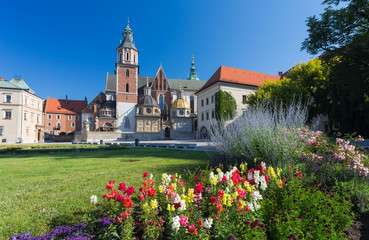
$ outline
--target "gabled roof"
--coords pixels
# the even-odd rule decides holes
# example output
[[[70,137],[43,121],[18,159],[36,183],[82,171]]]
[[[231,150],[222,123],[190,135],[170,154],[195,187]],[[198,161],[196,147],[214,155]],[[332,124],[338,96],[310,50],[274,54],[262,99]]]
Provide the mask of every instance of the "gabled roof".
[[[35,93],[24,81],[23,79],[17,78],[13,78],[12,80],[8,81],[4,80],[0,81],[0,88],[17,89],[24,90],[29,92],[33,94]]]
[[[112,92],[115,93],[116,91],[117,82],[116,81],[116,76],[115,74],[111,74],[107,73],[106,81],[105,92],[106,93]]]
[[[45,113],[50,113],[71,114],[80,114],[82,110],[86,105],[86,102],[81,100],[74,100],[58,99],[48,98],[45,102]]]
[[[197,91],[203,87],[206,82],[207,81],[195,80],[185,80],[181,79],[181,88],[182,90]],[[179,90],[179,83],[180,79],[167,79],[168,81],[169,86],[171,90]]]
[[[258,87],[262,85],[265,81],[269,80],[276,81],[280,79],[280,76],[260,73],[246,70],[223,66],[220,66],[216,72],[213,75],[206,83],[197,93],[213,85],[218,82],[226,82],[239,84],[253,86]]]

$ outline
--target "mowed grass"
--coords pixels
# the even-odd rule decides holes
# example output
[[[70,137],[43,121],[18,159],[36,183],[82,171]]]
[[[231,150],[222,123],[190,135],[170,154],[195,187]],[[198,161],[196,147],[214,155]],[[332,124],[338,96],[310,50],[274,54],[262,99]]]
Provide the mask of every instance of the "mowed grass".
[[[55,226],[67,224],[75,224],[83,221],[91,208],[90,195],[97,195],[101,201],[101,195],[106,193],[105,186],[109,180],[114,180],[118,184],[123,181],[130,185],[134,185],[137,193],[142,181],[142,174],[146,171],[154,175],[154,179],[158,182],[163,172],[172,173],[178,172],[183,175],[185,168],[193,169],[206,166],[209,159],[205,152],[193,151],[158,149],[128,148],[127,149],[96,152],[40,154],[0,156],[0,239],[7,239],[13,235],[30,231],[37,235],[45,234]]]

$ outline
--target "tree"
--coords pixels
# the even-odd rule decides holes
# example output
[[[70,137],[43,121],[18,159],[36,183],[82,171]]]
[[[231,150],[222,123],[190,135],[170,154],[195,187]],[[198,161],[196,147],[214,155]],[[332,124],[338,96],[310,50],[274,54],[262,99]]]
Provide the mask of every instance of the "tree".
[[[306,63],[300,63],[287,72],[285,77],[278,81],[268,81],[258,88],[260,90],[248,96],[245,103],[254,106],[259,102],[267,102],[267,103],[287,106],[297,100],[301,100],[303,104],[308,104],[310,118],[311,118],[320,114],[325,114],[327,109],[327,92],[328,78],[330,71],[329,65],[325,64],[319,59],[313,59]]]
[[[314,16],[307,19],[308,32],[308,36],[302,44],[302,49],[312,54],[323,53],[322,58],[329,61],[335,58],[338,60],[332,62],[327,92],[330,104],[329,108],[328,115],[341,132],[346,133],[356,132],[365,136],[369,136],[369,46],[369,0],[326,0],[322,3],[328,5],[324,12],[318,17]]]

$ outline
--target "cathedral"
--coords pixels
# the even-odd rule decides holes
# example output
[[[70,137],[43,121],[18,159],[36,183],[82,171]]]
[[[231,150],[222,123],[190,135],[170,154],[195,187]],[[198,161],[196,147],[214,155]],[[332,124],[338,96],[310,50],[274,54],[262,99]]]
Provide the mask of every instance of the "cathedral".
[[[122,34],[123,38],[116,50],[117,56],[114,74],[107,73],[105,88],[105,92],[101,92],[82,110],[83,132],[93,133],[96,132],[100,133],[99,138],[111,138],[132,139],[136,138],[141,139],[187,139],[194,138],[197,134],[197,98],[195,93],[202,88],[206,81],[200,81],[197,75],[193,56],[189,76],[185,79],[168,79],[165,74],[161,63],[155,77],[140,77],[139,72],[139,52],[133,40],[133,32],[129,26],[129,20]],[[100,136],[105,133],[105,137]]]

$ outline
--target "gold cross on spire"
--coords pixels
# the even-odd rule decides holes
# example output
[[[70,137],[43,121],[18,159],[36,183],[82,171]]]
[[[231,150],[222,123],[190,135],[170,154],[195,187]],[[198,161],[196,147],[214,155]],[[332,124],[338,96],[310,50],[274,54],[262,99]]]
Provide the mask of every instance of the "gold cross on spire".
[[[179,79],[179,88],[181,91],[181,79]]]
[[[129,25],[129,18],[128,16],[127,25],[128,27]]]

